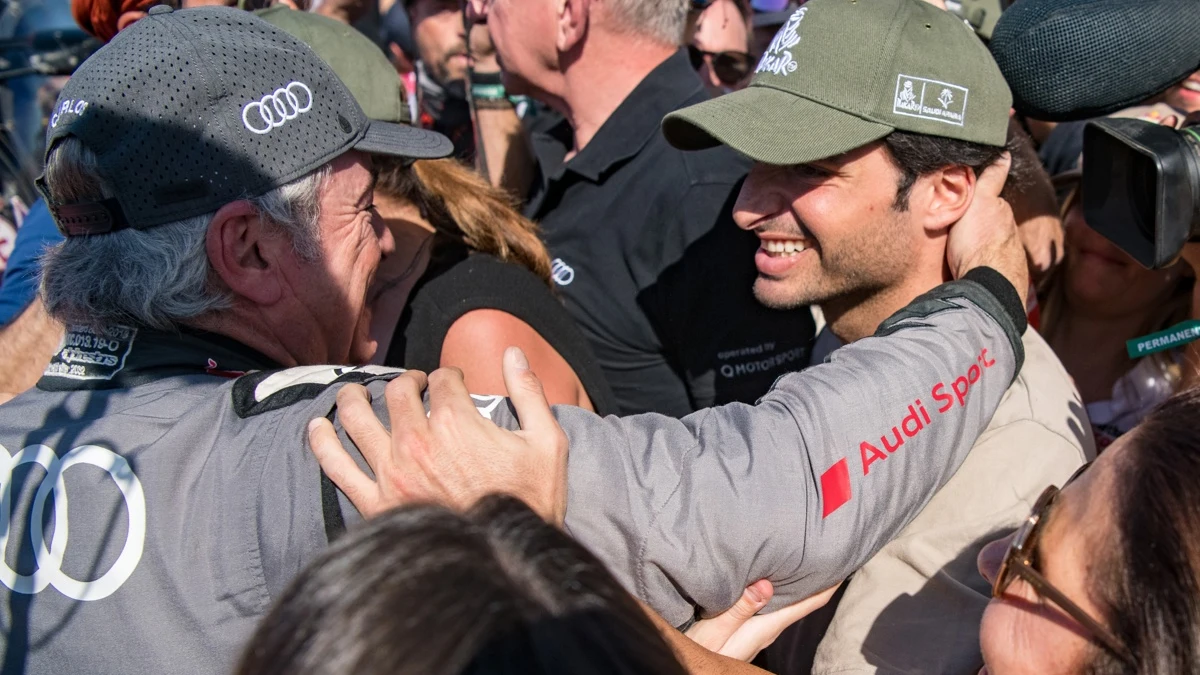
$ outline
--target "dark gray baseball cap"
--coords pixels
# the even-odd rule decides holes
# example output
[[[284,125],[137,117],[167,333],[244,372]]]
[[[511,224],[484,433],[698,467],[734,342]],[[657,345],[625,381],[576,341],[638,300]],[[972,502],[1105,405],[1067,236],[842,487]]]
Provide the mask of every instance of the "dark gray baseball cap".
[[[96,156],[98,172],[114,196],[110,199],[84,204],[48,204],[64,235],[100,234],[129,227],[143,229],[211,212],[236,199],[258,196],[301,177],[350,150],[410,158],[440,158],[453,151],[445,136],[405,125],[370,120],[333,70],[302,41],[250,13],[226,7],[207,7],[175,11],[160,5],[82,63],[63,89],[49,121],[47,149],[66,136],[74,136]]]

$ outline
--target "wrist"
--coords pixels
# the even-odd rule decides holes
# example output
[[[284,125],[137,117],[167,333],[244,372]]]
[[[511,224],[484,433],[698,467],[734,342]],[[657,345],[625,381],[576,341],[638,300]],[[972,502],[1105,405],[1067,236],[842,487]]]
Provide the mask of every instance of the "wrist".
[[[514,106],[502,82],[500,73],[481,73],[472,71],[470,80],[471,84],[470,95],[476,107],[480,109],[508,109]]]

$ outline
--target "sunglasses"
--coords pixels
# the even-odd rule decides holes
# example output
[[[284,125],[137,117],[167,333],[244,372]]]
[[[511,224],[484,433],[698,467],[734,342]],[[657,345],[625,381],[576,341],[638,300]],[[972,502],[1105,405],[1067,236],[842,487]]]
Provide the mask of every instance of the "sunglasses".
[[[689,45],[688,50],[690,61],[694,70],[698,70],[705,61],[704,56],[711,57],[711,67],[720,82],[728,86],[735,86],[746,78],[753,69],[755,58],[747,53],[730,51],[715,53],[701,50],[693,45]]]
[[[1045,517],[1060,492],[1059,488],[1052,485],[1045,489],[1035,504],[1030,514],[1017,531],[1001,564],[993,589],[993,597],[1000,598],[1018,576],[1029,583],[1037,594],[1053,602],[1080,624],[1107,650],[1126,664],[1136,669],[1137,663],[1129,649],[1106,627],[1069,599],[1033,567],[1033,560]],[[1065,483],[1064,487],[1089,468],[1090,463],[1083,466]]]

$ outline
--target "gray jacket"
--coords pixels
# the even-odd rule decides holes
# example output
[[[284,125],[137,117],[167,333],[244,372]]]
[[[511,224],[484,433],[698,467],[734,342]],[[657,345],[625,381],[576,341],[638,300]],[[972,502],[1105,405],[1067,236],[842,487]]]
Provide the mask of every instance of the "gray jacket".
[[[38,387],[0,406],[0,444],[10,460],[3,480],[0,620],[6,629],[2,673],[228,673],[255,624],[292,578],[356,513],[323,476],[306,446],[305,427],[314,416],[335,416],[335,391],[346,382],[365,383],[383,409],[382,389],[393,369],[314,366],[277,371],[264,356],[212,334],[169,335],[130,329],[72,330]],[[601,418],[570,407],[555,410],[570,439],[568,529],[610,565],[619,578],[676,624],[732,604],[746,584],[761,577],[776,581],[780,601],[794,600],[841,579],[862,564],[909,522],[955,470],[990,418],[1020,364],[1024,317],[1012,287],[987,269],[925,295],[883,325],[878,335],[837,351],[830,363],[781,378],[757,406],[733,405],[702,411],[680,420],[654,415]],[[504,399],[476,397],[481,413],[510,428],[516,423]]]

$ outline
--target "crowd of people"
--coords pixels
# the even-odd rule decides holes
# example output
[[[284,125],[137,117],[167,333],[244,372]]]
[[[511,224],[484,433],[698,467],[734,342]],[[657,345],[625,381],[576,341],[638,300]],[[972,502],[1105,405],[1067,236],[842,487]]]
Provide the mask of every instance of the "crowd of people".
[[[0,284],[0,534],[1,673],[765,673],[1200,673],[1200,532],[1196,532],[1200,463],[1200,342],[1133,357],[1127,342],[1200,318],[1200,243],[1189,243],[1173,265],[1150,270],[1089,226],[1081,182],[1085,126],[1016,115],[1009,83],[987,47],[991,29],[954,2],[915,0],[253,0],[70,0],[76,22],[103,45],[72,73],[46,115],[44,167]],[[1200,62],[1195,75],[1114,116],[1177,128],[1200,122]]]

